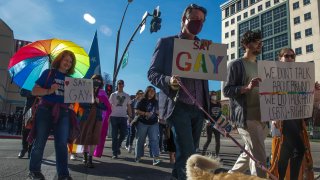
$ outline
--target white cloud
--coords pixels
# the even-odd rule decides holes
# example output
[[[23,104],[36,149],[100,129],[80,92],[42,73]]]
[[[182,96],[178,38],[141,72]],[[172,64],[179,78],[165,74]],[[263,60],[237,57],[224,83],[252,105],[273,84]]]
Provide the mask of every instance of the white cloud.
[[[65,1],[63,0],[57,0],[57,2],[61,3]]]
[[[40,2],[32,0],[23,0],[25,1],[17,0],[11,0],[0,4],[0,16],[10,27],[14,32],[15,38],[33,41],[47,36],[48,32],[55,30],[54,29],[53,24],[53,15],[49,7],[42,1]]]
[[[112,35],[112,31],[110,27],[109,29],[109,27],[105,25],[101,25],[100,28],[101,33],[105,35],[105,36],[109,36],[108,37]]]

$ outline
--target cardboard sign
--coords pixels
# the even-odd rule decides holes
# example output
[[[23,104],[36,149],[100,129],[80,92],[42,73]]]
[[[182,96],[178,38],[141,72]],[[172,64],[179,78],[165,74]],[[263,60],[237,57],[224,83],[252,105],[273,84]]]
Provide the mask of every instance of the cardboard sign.
[[[206,41],[188,40],[175,38],[174,42],[174,48],[172,66],[172,75],[179,75],[180,77],[184,77],[197,79],[212,80],[216,80],[225,81],[227,76],[227,44],[215,44],[210,41]]]
[[[262,81],[259,86],[261,117],[262,121],[279,120],[299,119],[311,117],[313,110],[314,95],[315,75],[314,63],[296,62],[292,63],[286,62],[264,61],[258,61],[258,73]]]
[[[67,103],[76,103],[74,102],[83,103],[92,103],[94,102],[93,87],[93,80],[91,79],[73,78],[67,77],[65,78],[64,91],[64,102]]]

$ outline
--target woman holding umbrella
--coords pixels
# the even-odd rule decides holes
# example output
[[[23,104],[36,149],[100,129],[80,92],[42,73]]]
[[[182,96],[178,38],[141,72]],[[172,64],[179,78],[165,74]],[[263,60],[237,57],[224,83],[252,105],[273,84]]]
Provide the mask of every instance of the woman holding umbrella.
[[[29,179],[45,179],[43,174],[41,172],[41,163],[46,142],[51,130],[53,130],[55,151],[56,151],[56,165],[58,177],[59,180],[66,179],[73,179],[69,176],[68,165],[68,155],[67,144],[69,133],[71,114],[67,104],[64,103],[64,81],[66,76],[71,76],[75,71],[76,58],[73,52],[68,50],[64,50],[55,58],[51,65],[51,69],[45,70],[36,82],[32,90],[32,94],[35,96],[42,96],[41,101],[39,104],[36,114],[34,128],[34,144],[31,153],[29,168],[30,172],[28,176]]]

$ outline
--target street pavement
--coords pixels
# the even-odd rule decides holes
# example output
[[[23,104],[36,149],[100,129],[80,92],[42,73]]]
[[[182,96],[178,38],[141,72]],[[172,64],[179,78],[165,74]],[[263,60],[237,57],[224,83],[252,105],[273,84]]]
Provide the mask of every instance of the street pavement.
[[[121,154],[118,159],[112,159],[111,143],[111,139],[107,138],[106,145],[102,158],[94,158],[94,162],[95,168],[91,169],[83,166],[81,156],[75,161],[69,161],[69,168],[71,176],[76,180],[95,180],[106,179],[114,180],[127,179],[142,180],[146,179],[159,180],[163,180],[170,179],[171,170],[172,166],[169,162],[168,154],[166,153],[161,154],[162,163],[157,166],[152,166],[152,160],[149,156],[149,152],[146,147],[145,156],[140,163],[134,162],[134,157],[133,153],[128,153],[126,149],[122,148]],[[28,166],[29,160],[25,158],[19,160],[17,156],[21,148],[21,139],[18,137],[5,134],[0,132],[0,180],[13,180],[26,179],[28,171]],[[230,169],[235,162],[241,150],[229,139],[221,138],[221,145],[220,156],[224,168]],[[55,164],[55,158],[54,145],[52,139],[47,142],[42,165],[42,171],[46,178],[49,180],[57,179]],[[312,152],[316,177],[318,177],[320,173],[320,142],[311,142]],[[266,141],[266,148],[267,154],[270,154],[271,144],[271,140],[269,137]],[[201,137],[200,148],[201,148],[206,140],[206,137]],[[209,146],[209,150],[214,150],[214,138]],[[242,142],[239,136],[235,134],[236,139]]]

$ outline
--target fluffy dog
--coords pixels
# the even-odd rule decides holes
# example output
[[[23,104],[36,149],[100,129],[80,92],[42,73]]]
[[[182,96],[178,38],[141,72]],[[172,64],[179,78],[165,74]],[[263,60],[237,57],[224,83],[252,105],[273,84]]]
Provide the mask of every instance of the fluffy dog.
[[[218,173],[220,167],[220,163],[216,160],[214,159],[196,154],[193,155],[188,158],[186,166],[187,172],[187,176],[188,180],[240,180],[262,180],[262,179],[256,176],[244,175],[246,174],[238,173],[228,173],[224,172]]]

